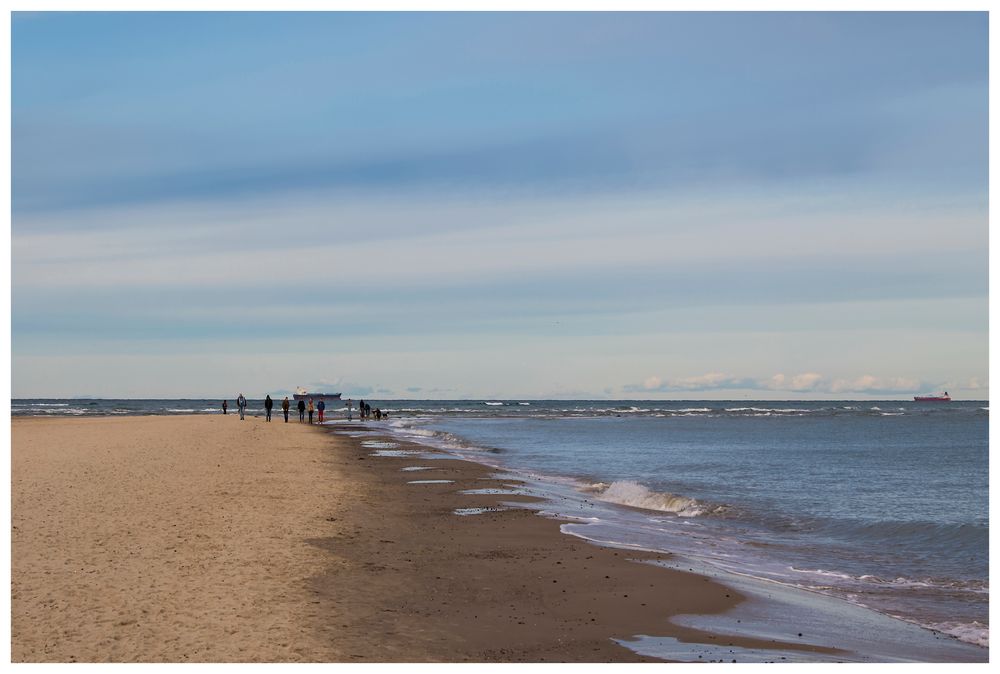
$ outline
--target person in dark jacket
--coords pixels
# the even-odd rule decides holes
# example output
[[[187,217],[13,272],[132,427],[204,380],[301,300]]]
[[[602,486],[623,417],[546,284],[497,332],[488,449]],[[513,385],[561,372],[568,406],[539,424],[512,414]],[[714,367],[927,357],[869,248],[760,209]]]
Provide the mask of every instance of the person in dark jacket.
[[[264,403],[266,414],[266,421],[269,422],[271,421],[271,414],[273,406],[273,401],[268,393],[265,399]]]
[[[322,399],[320,399],[317,404],[318,420],[320,423],[324,422],[325,401]]]
[[[284,422],[287,423],[288,421],[289,405],[289,401],[286,395],[282,403],[282,408],[284,416]]]
[[[228,401],[227,400],[223,400],[222,402],[222,406],[223,414],[227,414],[228,405]]]
[[[304,400],[299,400],[298,403],[297,408],[299,412],[299,418],[300,422],[303,422],[305,418],[306,405]]]
[[[237,399],[237,404],[239,409],[240,419],[244,420],[245,411],[247,406],[247,400],[241,392]]]

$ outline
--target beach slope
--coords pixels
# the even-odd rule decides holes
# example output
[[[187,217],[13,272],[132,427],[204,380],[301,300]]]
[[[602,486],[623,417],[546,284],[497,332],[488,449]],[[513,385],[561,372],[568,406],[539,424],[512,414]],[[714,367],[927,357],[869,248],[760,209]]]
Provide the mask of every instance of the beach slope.
[[[487,466],[441,456],[428,462],[431,470],[410,471],[415,457],[375,451],[360,439],[336,435],[321,427],[225,415],[12,420],[12,660],[16,662],[342,662],[649,661],[617,642],[639,635],[670,635],[682,640],[755,648],[825,651],[794,638],[761,640],[710,635],[670,624],[673,615],[718,613],[739,603],[739,593],[706,578],[640,563],[663,555],[598,547],[559,532],[559,522],[523,508],[504,509],[501,502],[532,499],[488,492],[510,487]],[[487,508],[479,515],[455,515],[467,508]]]

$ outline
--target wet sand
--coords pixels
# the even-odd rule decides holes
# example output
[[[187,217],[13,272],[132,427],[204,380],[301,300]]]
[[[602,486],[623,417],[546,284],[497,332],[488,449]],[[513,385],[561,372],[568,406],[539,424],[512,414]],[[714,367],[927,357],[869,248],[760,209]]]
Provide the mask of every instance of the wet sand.
[[[248,417],[206,416],[12,420],[12,660],[16,662],[325,662],[629,662],[649,660],[614,642],[641,634],[750,648],[810,648],[790,635],[787,642],[710,635],[670,624],[671,615],[718,613],[742,600],[736,592],[706,578],[640,563],[664,556],[601,548],[559,532],[559,523],[527,509],[498,509],[462,517],[453,513],[460,508],[495,508],[519,496],[459,494],[461,490],[509,486],[484,465],[450,459],[418,460],[408,456],[372,456],[378,451],[324,428]],[[418,464],[435,470],[403,471]]]

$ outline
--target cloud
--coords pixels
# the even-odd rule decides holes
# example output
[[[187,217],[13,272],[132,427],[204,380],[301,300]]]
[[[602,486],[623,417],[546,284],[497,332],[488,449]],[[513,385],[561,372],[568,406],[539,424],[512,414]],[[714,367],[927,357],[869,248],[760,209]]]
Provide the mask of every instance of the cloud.
[[[903,394],[922,391],[924,387],[923,382],[913,378],[898,377],[882,378],[867,374],[851,380],[837,379],[828,385],[827,390],[832,393],[839,393],[843,392],[856,393],[891,394]]]
[[[371,396],[376,391],[373,387],[351,382],[339,382],[333,392],[342,392],[343,396],[349,398],[353,396]]]
[[[787,377],[781,373],[772,376],[767,382],[765,387],[774,390],[803,391],[807,391],[816,389],[823,379],[821,374],[809,372]]]
[[[844,379],[831,380],[816,372],[808,372],[792,375],[778,373],[768,377],[738,377],[716,372],[701,375],[666,379],[655,375],[645,379],[642,384],[628,384],[623,387],[623,391],[632,393],[737,390],[813,393],[891,394],[896,395],[921,391],[927,386],[918,379],[902,377],[878,377],[868,374],[850,380]]]
[[[657,376],[648,377],[641,385],[626,385],[623,389],[628,392],[656,392],[697,391],[727,389],[761,388],[760,383],[756,380],[734,377],[721,373],[714,372],[701,375],[688,377],[664,379]]]

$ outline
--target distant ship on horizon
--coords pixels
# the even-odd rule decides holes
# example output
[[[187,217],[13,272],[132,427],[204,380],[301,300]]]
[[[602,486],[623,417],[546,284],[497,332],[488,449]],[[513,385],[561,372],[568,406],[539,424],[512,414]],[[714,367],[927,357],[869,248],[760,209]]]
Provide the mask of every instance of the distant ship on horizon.
[[[341,400],[341,393],[316,393],[307,391],[304,387],[297,387],[293,397],[294,400],[307,400],[311,399],[318,402],[320,400]]]
[[[914,401],[921,402],[950,402],[951,398],[946,390],[942,395],[926,396],[914,396]]]

